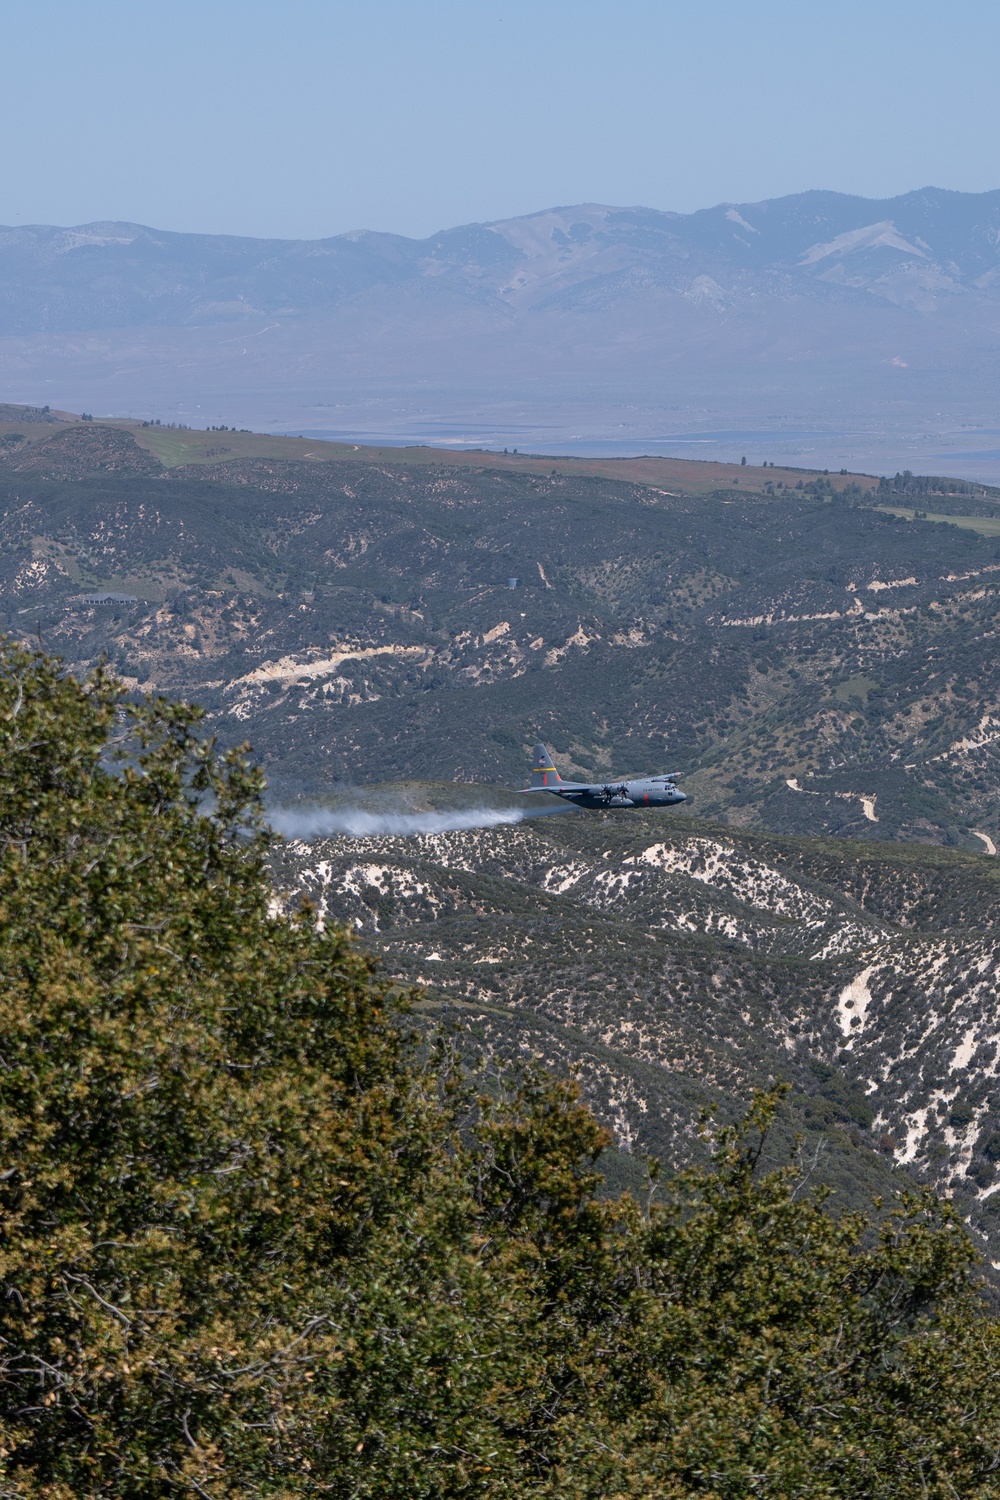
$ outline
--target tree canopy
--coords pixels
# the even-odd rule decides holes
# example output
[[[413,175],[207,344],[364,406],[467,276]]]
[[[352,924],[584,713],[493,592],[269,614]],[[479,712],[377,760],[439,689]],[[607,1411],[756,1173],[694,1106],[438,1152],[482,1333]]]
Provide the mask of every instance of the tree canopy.
[[[978,1287],[972,1244],[948,1207],[915,1195],[866,1215],[838,1215],[789,1168],[765,1170],[760,1156],[777,1096],[760,1096],[742,1127],[719,1132],[711,1165],[650,1185],[651,1204],[602,1196],[599,1158],[609,1139],[568,1083],[526,1069],[488,1090],[410,1028],[407,1004],[342,930],[319,930],[309,909],[289,918],[273,910],[259,777],[244,753],[217,754],[193,708],[157,699],[135,703],[103,672],[80,684],[50,659],[5,645],[0,687],[0,1496],[71,1500],[93,1497],[497,1497],[972,1497],[1000,1495],[1000,1352],[997,1326]]]

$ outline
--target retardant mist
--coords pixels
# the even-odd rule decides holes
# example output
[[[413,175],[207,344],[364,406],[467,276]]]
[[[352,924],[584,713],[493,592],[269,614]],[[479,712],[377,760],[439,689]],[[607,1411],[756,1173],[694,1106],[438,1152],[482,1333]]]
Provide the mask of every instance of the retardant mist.
[[[271,827],[286,838],[306,840],[336,835],[360,838],[381,835],[401,836],[437,833],[518,823],[528,818],[569,811],[565,806],[540,806],[532,804],[522,809],[471,808],[442,811],[411,812],[395,811],[376,813],[360,808],[331,809],[319,807],[269,810],[268,816]]]

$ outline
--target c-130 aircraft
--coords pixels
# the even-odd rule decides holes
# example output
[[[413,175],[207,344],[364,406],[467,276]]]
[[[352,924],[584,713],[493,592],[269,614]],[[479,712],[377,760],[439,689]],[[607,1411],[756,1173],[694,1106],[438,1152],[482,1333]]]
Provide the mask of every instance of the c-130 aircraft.
[[[578,783],[564,781],[553,764],[551,756],[543,744],[536,744],[530,786],[521,790],[525,792],[548,792],[581,807],[592,809],[661,807],[674,805],[686,801],[686,794],[678,790],[675,783],[680,772],[650,777],[598,783]]]

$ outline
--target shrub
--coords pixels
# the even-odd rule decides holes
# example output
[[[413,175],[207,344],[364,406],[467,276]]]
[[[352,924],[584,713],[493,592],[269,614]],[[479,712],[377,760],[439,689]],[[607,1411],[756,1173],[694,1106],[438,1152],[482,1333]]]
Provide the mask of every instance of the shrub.
[[[29,1500],[181,1497],[578,1497],[993,1496],[1000,1431],[997,1330],[975,1291],[972,1246],[951,1210],[927,1197],[905,1198],[881,1216],[833,1216],[790,1170],[762,1174],[759,1161],[777,1096],[761,1096],[743,1126],[720,1133],[711,1167],[678,1174],[647,1213],[631,1198],[603,1201],[594,1164],[608,1138],[567,1084],[528,1071],[481,1095],[439,1045],[428,1054],[407,1032],[406,1005],[341,931],[319,932],[308,909],[289,921],[270,917],[258,775],[240,751],[221,757],[198,734],[198,710],[153,699],[132,705],[104,673],[80,685],[47,659],[5,647],[0,682],[0,1493]]]

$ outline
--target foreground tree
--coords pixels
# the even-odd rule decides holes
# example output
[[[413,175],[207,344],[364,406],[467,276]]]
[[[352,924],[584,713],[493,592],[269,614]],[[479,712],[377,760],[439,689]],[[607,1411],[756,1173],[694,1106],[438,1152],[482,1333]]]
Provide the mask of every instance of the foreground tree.
[[[258,776],[240,753],[220,757],[198,736],[198,711],[158,700],[132,706],[102,673],[81,686],[48,660],[5,646],[0,670],[0,1495],[29,1497],[331,1497],[984,1496],[999,1494],[998,1330],[976,1292],[969,1241],[947,1210],[924,1199],[901,1202],[880,1223],[832,1216],[818,1199],[800,1197],[793,1173],[760,1174],[757,1157],[776,1099],[761,1099],[741,1131],[721,1134],[712,1167],[673,1179],[653,1212],[601,1199],[595,1163],[608,1138],[567,1085],[530,1073],[481,1098],[442,1049],[427,1057],[407,1031],[405,1005],[341,932],[318,932],[308,912],[293,920],[270,916]]]

